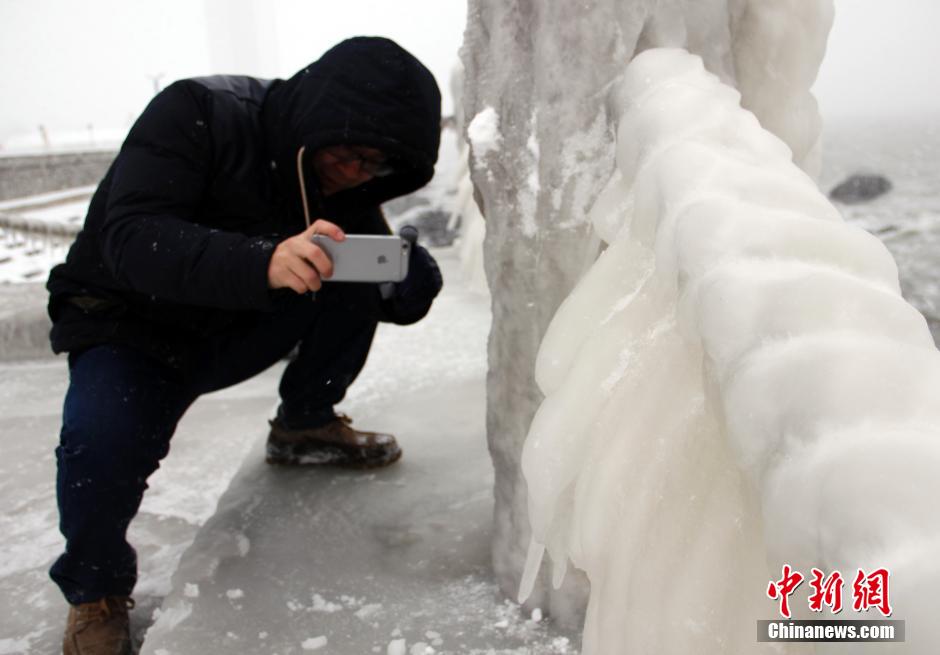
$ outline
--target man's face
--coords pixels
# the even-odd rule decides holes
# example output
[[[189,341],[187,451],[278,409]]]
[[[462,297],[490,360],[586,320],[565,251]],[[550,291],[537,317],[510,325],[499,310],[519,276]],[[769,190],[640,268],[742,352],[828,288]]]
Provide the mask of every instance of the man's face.
[[[315,152],[312,159],[314,170],[319,180],[322,194],[326,196],[360,185],[379,175],[387,173],[386,157],[380,150],[366,146],[350,145],[336,145],[322,148]]]

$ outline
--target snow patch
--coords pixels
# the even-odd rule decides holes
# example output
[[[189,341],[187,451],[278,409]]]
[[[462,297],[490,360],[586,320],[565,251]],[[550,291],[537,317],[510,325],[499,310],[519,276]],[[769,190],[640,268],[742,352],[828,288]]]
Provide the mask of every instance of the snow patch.
[[[24,637],[20,638],[8,638],[0,639],[0,655],[10,655],[29,652],[32,641],[29,637]]]
[[[343,609],[343,605],[325,600],[319,593],[314,593],[312,597],[313,604],[309,609],[314,612],[333,613]]]
[[[319,636],[307,639],[300,646],[305,650],[317,650],[327,645],[328,641],[327,636]]]
[[[499,129],[499,117],[496,111],[492,106],[488,106],[477,114],[468,125],[467,135],[473,150],[474,156],[481,166],[485,167],[485,159],[492,153],[498,152],[501,146],[502,138]]]
[[[364,605],[355,612],[355,616],[361,620],[366,621],[382,611],[382,604],[374,603]]]
[[[161,632],[170,632],[189,617],[192,613],[193,607],[191,603],[184,601],[180,601],[171,607],[167,608],[158,608],[154,610],[153,615],[154,623],[150,630]]]

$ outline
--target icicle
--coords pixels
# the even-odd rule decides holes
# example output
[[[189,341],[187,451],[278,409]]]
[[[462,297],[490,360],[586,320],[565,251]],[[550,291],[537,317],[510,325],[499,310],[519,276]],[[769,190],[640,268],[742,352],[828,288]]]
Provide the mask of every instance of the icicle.
[[[520,604],[525,602],[531,594],[544,556],[545,546],[537,542],[533,539],[530,543],[524,568],[517,599]]]
[[[567,567],[568,561],[566,557],[557,561],[553,561],[553,571],[552,584],[554,589],[560,589],[565,577],[567,573]]]

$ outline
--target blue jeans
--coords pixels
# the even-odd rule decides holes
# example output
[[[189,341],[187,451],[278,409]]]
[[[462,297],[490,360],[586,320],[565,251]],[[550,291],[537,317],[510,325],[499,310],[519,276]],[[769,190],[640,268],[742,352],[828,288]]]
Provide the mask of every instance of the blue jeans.
[[[299,343],[299,355],[287,366],[280,383],[281,410],[292,424],[320,425],[333,417],[333,405],[339,402],[365,363],[378,320],[373,301],[374,288],[361,285],[327,285],[314,302],[309,295],[290,298],[279,311],[271,314],[246,313],[227,333],[199,341],[182,368],[172,368],[127,345],[101,345],[68,355],[70,383],[65,400],[60,443],[57,449],[57,492],[61,531],[66,539],[66,549],[49,572],[71,604],[93,601],[106,596],[130,595],[137,577],[136,554],[126,538],[127,527],[138,511],[149,478],[167,452],[178,421],[197,396],[233,385],[256,375],[284,357]]]

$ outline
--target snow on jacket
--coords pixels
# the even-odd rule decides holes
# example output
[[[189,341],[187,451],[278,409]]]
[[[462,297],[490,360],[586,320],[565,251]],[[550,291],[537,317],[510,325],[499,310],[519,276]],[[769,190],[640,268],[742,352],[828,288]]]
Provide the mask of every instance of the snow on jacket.
[[[419,61],[388,39],[359,36],[341,43],[290,79],[269,81],[240,76],[218,76],[177,81],[157,95],[137,120],[92,199],[84,225],[64,263],[52,269],[49,280],[52,349],[59,353],[102,343],[137,344],[164,358],[192,339],[208,337],[235,321],[241,312],[274,310],[278,296],[293,292],[268,290],[266,271],[276,243],[305,229],[296,159],[302,145],[307,154],[328,145],[355,144],[380,148],[395,165],[395,172],[325,198],[318,193],[319,183],[309,166],[303,170],[312,216],[331,219],[349,232],[370,231],[382,202],[418,189],[431,179],[439,147],[440,94],[432,75]]]

